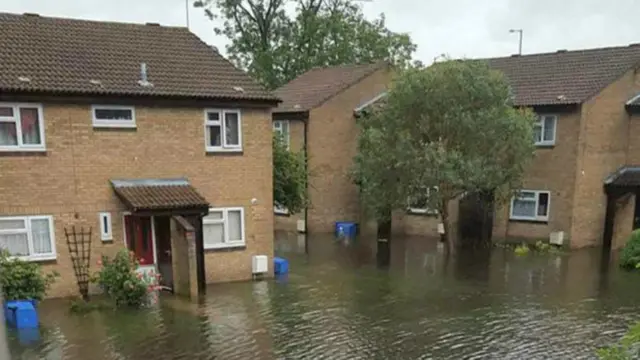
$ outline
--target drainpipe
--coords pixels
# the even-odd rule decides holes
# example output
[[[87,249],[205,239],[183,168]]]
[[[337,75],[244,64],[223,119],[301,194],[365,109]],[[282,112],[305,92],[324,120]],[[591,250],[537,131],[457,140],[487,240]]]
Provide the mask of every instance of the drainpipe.
[[[305,162],[305,175],[306,181],[305,190],[307,198],[307,204],[304,209],[305,234],[305,237],[309,233],[308,228],[308,214],[309,192],[309,180],[308,149],[308,143],[307,145],[308,137],[308,126],[309,116],[303,121],[304,130],[303,128],[303,147]],[[309,243],[305,240],[305,253],[308,249],[307,245]]]
[[[6,324],[4,316],[4,311],[0,308],[0,359],[10,360],[10,357],[8,349],[7,341],[6,328]],[[0,286],[0,304],[4,304],[4,300],[2,290]]]

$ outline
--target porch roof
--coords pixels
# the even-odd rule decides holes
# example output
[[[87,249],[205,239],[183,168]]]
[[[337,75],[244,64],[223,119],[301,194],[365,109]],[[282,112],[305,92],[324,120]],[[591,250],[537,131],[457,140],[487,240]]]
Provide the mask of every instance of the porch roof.
[[[605,179],[604,183],[606,187],[640,187],[640,166],[636,165],[628,165],[620,168],[610,175]]]
[[[125,205],[132,211],[182,210],[199,208],[208,209],[210,203],[185,179],[135,179],[133,180],[112,180],[110,181],[116,194]]]

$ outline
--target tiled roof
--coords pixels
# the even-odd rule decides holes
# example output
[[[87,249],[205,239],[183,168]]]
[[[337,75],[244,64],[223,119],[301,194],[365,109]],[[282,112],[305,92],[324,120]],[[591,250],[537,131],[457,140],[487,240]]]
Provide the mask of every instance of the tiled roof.
[[[538,54],[487,59],[492,68],[503,71],[509,79],[515,94],[515,104],[521,106],[567,104],[578,104],[584,102],[621,76],[628,70],[640,64],[640,43],[628,46],[574,51],[561,51],[553,53]]]
[[[142,179],[138,180],[112,180],[111,182],[116,194],[125,205],[132,211],[149,210],[160,210],[202,208],[208,208],[209,204],[207,200],[192,186],[185,179]]]
[[[203,42],[186,28],[164,26],[92,21],[0,13],[0,91],[37,91],[100,95],[128,95],[182,97],[212,99],[231,99],[276,101],[275,96],[263,88],[246,73],[236,68],[216,51]],[[146,64],[148,80],[153,86],[140,86],[142,62]]]
[[[348,87],[356,83],[365,77],[388,64],[384,62],[379,62],[374,64],[356,65],[345,65],[341,66],[311,69],[275,91],[276,95],[284,101],[273,112],[290,112],[307,111],[317,106]]]

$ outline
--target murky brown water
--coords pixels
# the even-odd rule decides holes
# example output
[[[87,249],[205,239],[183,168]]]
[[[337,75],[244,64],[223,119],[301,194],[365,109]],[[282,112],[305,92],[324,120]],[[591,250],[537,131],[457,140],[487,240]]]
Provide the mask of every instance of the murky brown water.
[[[599,251],[581,251],[562,256],[531,256],[519,258],[501,248],[486,254],[478,253],[447,261],[435,241],[423,239],[393,239],[389,268],[376,265],[376,243],[362,239],[352,243],[337,242],[330,237],[313,237],[307,243],[295,235],[278,237],[277,252],[290,260],[291,273],[288,278],[270,281],[212,286],[200,305],[165,297],[158,308],[149,311],[96,313],[86,316],[69,315],[67,303],[59,300],[43,302],[40,311],[42,329],[39,342],[29,345],[20,344],[17,333],[10,332],[10,345],[13,359],[128,360],[157,359],[506,359],[593,359],[594,349],[620,337],[629,323],[640,318],[640,274],[621,273],[614,265],[608,272],[602,272]]]

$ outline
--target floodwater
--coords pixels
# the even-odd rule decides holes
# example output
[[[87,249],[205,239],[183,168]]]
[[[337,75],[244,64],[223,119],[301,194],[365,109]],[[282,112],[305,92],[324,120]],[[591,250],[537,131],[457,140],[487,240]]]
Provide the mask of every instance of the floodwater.
[[[640,274],[620,272],[616,266],[602,266],[599,249],[579,251],[570,254],[517,257],[510,251],[502,249],[463,255],[449,261],[436,240],[420,238],[392,238],[389,262],[381,265],[376,257],[376,244],[374,240],[337,241],[329,236],[311,237],[307,242],[303,236],[279,234],[276,244],[276,252],[290,261],[290,276],[276,280],[216,285],[208,288],[206,297],[198,304],[165,296],[157,308],[140,311],[96,312],[85,316],[69,315],[67,302],[60,300],[44,301],[40,309],[42,327],[38,339],[27,345],[28,335],[11,331],[9,336],[12,359],[129,360],[158,359],[455,359],[594,359],[594,349],[617,340],[629,324],[640,318]]]

